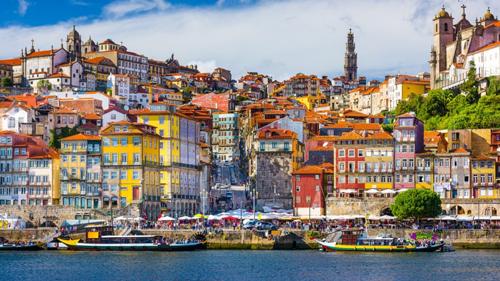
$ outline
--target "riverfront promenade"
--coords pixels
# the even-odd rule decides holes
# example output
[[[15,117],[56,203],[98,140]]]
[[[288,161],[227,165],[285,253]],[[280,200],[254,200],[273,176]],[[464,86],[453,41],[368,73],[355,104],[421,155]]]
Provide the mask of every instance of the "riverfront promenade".
[[[205,236],[208,249],[244,249],[261,250],[284,249],[316,249],[317,245],[313,239],[326,237],[329,233],[322,233],[315,231],[291,230],[284,229],[271,233],[242,230],[223,229],[221,233],[209,233]],[[451,242],[455,248],[484,249],[500,249],[500,229],[475,229],[471,230],[467,229],[451,229],[439,232],[440,238]],[[0,236],[13,241],[27,241],[32,240],[42,241],[55,233],[56,228],[40,228],[36,229],[12,230],[0,230]],[[151,229],[140,230],[145,234],[158,235],[173,239],[186,239],[201,232],[194,230],[173,230]],[[390,234],[394,237],[409,237],[409,233],[416,233],[431,232],[427,230],[401,229],[369,229],[367,233],[371,236],[376,236],[380,234]],[[83,238],[83,234],[77,234],[72,236]]]

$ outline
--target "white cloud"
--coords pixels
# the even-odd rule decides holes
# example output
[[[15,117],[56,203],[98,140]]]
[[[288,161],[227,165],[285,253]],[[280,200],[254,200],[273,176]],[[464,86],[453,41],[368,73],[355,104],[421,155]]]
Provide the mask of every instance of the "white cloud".
[[[358,56],[359,74],[379,78],[390,73],[414,73],[428,70],[429,53],[432,42],[432,18],[439,11],[441,3],[433,1],[405,0],[365,0],[359,1],[325,0],[303,1],[292,0],[288,1],[262,1],[258,4],[220,9],[214,5],[210,8],[193,8],[187,7],[159,10],[153,7],[149,13],[136,14],[129,9],[116,10],[115,15],[136,15],[125,17],[99,20],[76,26],[83,38],[91,37],[100,40],[111,38],[117,42],[123,42],[130,50],[144,54],[151,58],[165,60],[172,52],[183,64],[196,64],[207,69],[218,66],[230,69],[236,78],[248,71],[257,71],[282,79],[298,72],[334,76],[342,73],[346,36],[349,27],[353,28]],[[70,30],[72,23],[62,23],[56,25],[30,28],[15,26],[0,29],[0,36],[3,40],[0,57],[16,56],[24,46],[29,46],[29,39],[34,38],[38,48],[50,48],[50,45],[58,46],[61,38]],[[474,18],[482,16],[489,5],[495,15],[500,14],[500,1],[480,0],[472,3],[466,2],[468,19],[472,22]],[[461,12],[456,0],[447,0],[446,7],[458,19]]]
[[[137,13],[152,11],[163,11],[170,7],[170,4],[163,0],[116,0],[109,4],[104,7],[103,11],[105,16],[116,18],[122,17],[130,14]]]
[[[212,72],[217,66],[217,64],[215,60],[210,60],[208,61],[191,61],[186,64],[187,65],[196,65],[198,70],[201,72]]]
[[[18,0],[18,13],[22,16],[24,16],[26,13],[29,6],[29,2],[25,0]]]

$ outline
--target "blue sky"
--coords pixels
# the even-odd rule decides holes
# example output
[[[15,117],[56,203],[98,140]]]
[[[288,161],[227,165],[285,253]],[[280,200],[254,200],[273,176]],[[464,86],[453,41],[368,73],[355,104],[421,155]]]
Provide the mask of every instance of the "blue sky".
[[[0,11],[1,26],[18,25],[31,26],[55,24],[59,22],[78,18],[81,20],[97,20],[101,18],[105,18],[104,7],[114,2],[117,3],[121,1],[89,0],[3,0],[3,7]],[[170,0],[164,2],[174,9],[194,7],[208,7],[212,6],[221,7],[235,7],[252,4],[253,0]],[[150,12],[152,10],[129,13],[134,15]],[[148,2],[139,0],[138,2]]]
[[[350,27],[354,31],[358,58],[359,74],[372,78],[382,78],[387,74],[414,74],[428,70],[428,62],[432,39],[432,20],[443,4],[455,18],[460,18],[462,4],[467,5],[467,17],[473,23],[475,18],[481,18],[489,5],[495,15],[500,14],[500,1],[495,0],[316,0],[74,0],[1,0],[0,18],[0,58],[11,58],[20,55],[20,50],[30,46],[33,38],[37,49],[48,49],[52,46],[59,46],[74,23],[85,41],[90,35],[94,40],[102,41],[108,38],[126,45],[128,49],[154,59],[164,60],[174,53],[182,64],[197,64],[202,71],[210,71],[217,66],[232,70],[233,76],[238,77],[250,70],[272,75],[275,79],[283,80],[299,72],[334,77],[342,74],[346,35]]]

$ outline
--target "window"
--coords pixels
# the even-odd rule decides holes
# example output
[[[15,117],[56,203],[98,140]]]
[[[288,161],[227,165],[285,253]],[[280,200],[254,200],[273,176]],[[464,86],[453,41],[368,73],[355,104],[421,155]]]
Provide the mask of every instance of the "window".
[[[354,149],[349,149],[348,152],[348,157],[354,157],[355,154]]]
[[[133,172],[133,179],[135,180],[139,179],[139,171],[135,170]]]
[[[265,151],[265,143],[264,142],[260,142],[260,151]]]
[[[277,147],[277,143],[276,142],[272,142],[271,144],[272,148],[276,148]]]
[[[345,164],[343,163],[339,163],[339,171],[341,172],[345,172]]]
[[[339,150],[338,155],[339,153],[339,157],[345,157],[345,151],[346,150],[343,149]]]
[[[318,180],[320,179],[320,175],[315,175],[315,179]]]
[[[121,153],[121,163],[123,164],[127,164],[127,153]]]
[[[123,146],[127,146],[128,142],[128,138],[127,137],[123,137],[122,139],[121,137],[121,145]]]
[[[289,146],[289,142],[284,142],[284,149],[285,151],[289,151],[290,150]]]
[[[136,136],[134,137],[133,138],[133,145],[136,146],[140,145],[140,137]]]
[[[13,117],[9,117],[8,122],[8,128],[15,128],[15,118]]]
[[[358,157],[363,157],[364,155],[364,150],[362,149],[358,149]]]

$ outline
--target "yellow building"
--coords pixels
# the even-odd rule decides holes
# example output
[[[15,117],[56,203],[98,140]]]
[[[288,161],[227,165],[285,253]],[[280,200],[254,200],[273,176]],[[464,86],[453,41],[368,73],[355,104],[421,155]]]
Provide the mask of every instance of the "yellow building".
[[[500,197],[499,195],[498,189],[495,185],[496,181],[495,159],[488,157],[484,155],[480,155],[480,156],[472,158],[472,168],[471,172],[472,176],[472,192],[475,198],[486,198],[491,199]]]
[[[161,137],[155,133],[155,127],[145,124],[126,122],[128,121],[121,121],[119,122],[111,123],[101,131],[102,140],[103,176],[103,182],[102,186],[103,194],[103,205],[106,206],[123,208],[131,204],[135,204],[139,205],[141,212],[141,216],[146,216],[150,219],[156,219],[160,213],[160,194],[161,196],[159,167],[160,163],[160,141]]]
[[[419,80],[416,81],[412,80],[403,80],[401,84],[402,98],[403,100],[407,100],[412,93],[414,94],[421,95],[423,94],[429,89],[430,85],[429,81],[425,81]]]
[[[77,208],[91,208],[96,209],[102,206],[99,190],[101,187],[101,136],[78,134],[62,139],[60,152],[61,158],[60,170],[56,173],[60,174],[61,186],[61,204],[65,206],[73,206]]]
[[[200,132],[200,123],[191,118],[176,112],[174,106],[163,103],[156,103],[151,105],[151,109],[144,109],[131,112],[137,116],[138,122],[151,125],[156,127],[156,133],[161,136],[160,145],[160,177],[162,210],[173,216],[192,215],[200,211],[199,200],[199,191],[200,173],[199,169],[200,153],[200,144],[199,140]]]
[[[394,138],[386,132],[377,132],[366,137],[367,141],[367,144],[364,152],[358,149],[358,157],[363,157],[364,153],[365,184],[365,189],[376,189],[378,190],[393,189],[393,169],[394,147]],[[359,171],[363,169],[363,163],[358,161]]]

